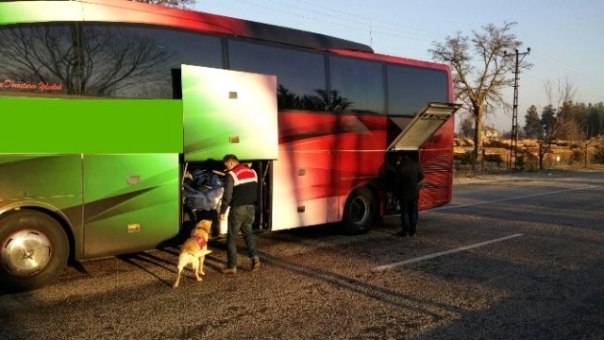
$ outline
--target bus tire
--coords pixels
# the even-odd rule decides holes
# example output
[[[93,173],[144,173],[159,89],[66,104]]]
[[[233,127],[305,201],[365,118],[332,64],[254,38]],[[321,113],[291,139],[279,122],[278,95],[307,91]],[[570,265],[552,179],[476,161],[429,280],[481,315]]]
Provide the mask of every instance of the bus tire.
[[[3,288],[12,291],[29,291],[42,287],[55,279],[66,267],[69,254],[69,242],[63,227],[53,218],[47,214],[32,210],[23,210],[10,213],[0,219],[0,283]]]
[[[373,193],[367,188],[359,188],[352,192],[345,203],[343,221],[345,234],[353,235],[362,234],[368,232],[372,224],[374,224],[377,219],[378,211],[378,202]]]

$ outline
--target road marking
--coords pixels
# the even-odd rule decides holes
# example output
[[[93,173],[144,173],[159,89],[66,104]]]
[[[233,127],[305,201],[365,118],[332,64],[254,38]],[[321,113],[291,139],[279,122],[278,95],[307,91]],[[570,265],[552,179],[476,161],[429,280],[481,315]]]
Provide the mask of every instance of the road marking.
[[[389,269],[407,264],[413,263],[437,257],[470,249],[479,247],[493,243],[499,242],[513,238],[523,236],[523,234],[514,234],[509,236],[508,236],[475,244],[462,247],[454,249],[436,253],[424,256],[403,261],[393,263],[376,267],[371,270],[374,271],[378,271],[382,270]]]
[[[509,201],[517,200],[527,198],[549,195],[572,191],[583,190],[592,188],[603,187],[600,185],[595,185],[593,186],[589,186],[571,189],[560,190],[551,192],[536,194],[520,196],[489,201],[484,201],[480,202],[463,204],[457,205],[450,205],[436,208],[425,211],[437,211],[457,208],[471,206],[486,204]]]

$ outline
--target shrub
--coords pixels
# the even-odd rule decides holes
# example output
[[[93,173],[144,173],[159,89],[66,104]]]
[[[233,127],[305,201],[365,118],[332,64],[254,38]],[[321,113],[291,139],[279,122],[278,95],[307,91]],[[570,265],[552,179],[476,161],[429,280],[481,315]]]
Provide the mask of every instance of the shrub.
[[[572,155],[569,159],[569,165],[571,165],[576,162],[578,163],[583,161],[584,160],[584,156],[582,151],[577,149],[574,149]]]
[[[509,148],[509,144],[504,143],[501,141],[495,140],[491,140],[487,142],[486,141],[484,145],[485,147],[504,148]]]
[[[592,156],[592,162],[596,164],[604,164],[604,147],[600,146],[597,146],[595,152]]]
[[[459,155],[454,157],[457,162],[462,165],[470,165],[475,164],[476,158],[473,151],[466,151],[463,155]]]
[[[495,163],[498,167],[501,167],[503,160],[500,154],[488,154],[484,156],[484,161],[489,162]]]
[[[523,170],[524,168],[524,156],[522,155],[518,155],[516,158],[515,163],[515,167],[520,170]]]

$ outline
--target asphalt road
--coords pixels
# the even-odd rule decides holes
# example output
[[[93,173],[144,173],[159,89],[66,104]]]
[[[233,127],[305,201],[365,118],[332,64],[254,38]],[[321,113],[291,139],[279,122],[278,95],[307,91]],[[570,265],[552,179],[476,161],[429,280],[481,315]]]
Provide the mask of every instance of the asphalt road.
[[[249,264],[241,248],[238,275],[224,276],[218,272],[226,257],[224,244],[212,244],[213,253],[207,257],[205,281],[197,283],[187,270],[179,288],[172,289],[177,260],[176,249],[169,249],[84,263],[87,274],[70,267],[54,284],[33,292],[17,294],[0,294],[0,339],[549,339],[604,339],[604,172],[578,173],[524,174],[491,177],[487,180],[456,186],[453,204],[421,214],[418,234],[411,238],[395,238],[397,218],[386,218],[384,224],[361,236],[342,236],[336,227],[309,228],[260,235],[258,241],[263,261],[263,268],[257,273],[248,272]]]

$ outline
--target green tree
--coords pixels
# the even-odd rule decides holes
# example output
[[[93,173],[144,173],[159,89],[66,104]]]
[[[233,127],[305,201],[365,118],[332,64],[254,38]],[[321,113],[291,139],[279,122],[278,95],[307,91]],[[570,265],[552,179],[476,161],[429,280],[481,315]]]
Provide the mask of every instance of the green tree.
[[[549,106],[544,107],[541,114],[541,120],[542,127],[545,133],[545,136],[549,136],[553,135],[554,128],[557,121],[556,116],[556,111],[553,107],[552,105],[547,105]]]
[[[554,87],[551,81],[547,81],[544,86],[549,103],[550,108],[554,113],[555,119],[553,123],[550,120],[549,131],[551,135],[549,138],[558,139],[566,139],[568,140],[578,138],[582,130],[579,124],[580,119],[574,104],[574,99],[575,89],[573,84],[567,79],[563,84],[559,79],[556,91],[554,91]]]
[[[525,116],[525,126],[523,127],[525,134],[527,138],[541,138],[543,133],[543,126],[541,125],[541,121],[536,105],[531,105],[527,111],[527,113]]]
[[[543,159],[546,154],[551,152],[551,146],[556,140],[569,138],[570,135],[573,138],[580,138],[580,136],[576,121],[569,117],[568,113],[564,113],[566,109],[563,107],[557,110],[551,104],[543,108],[541,116],[541,124],[543,128],[543,132],[542,136],[539,140],[539,165],[540,169],[543,169]]]
[[[547,81],[544,87],[549,101],[549,105],[543,108],[541,116],[541,125],[543,129],[542,137],[539,142],[539,158],[540,168],[543,169],[542,162],[543,156],[551,151],[551,146],[553,142],[560,139],[572,141],[579,145],[581,151],[575,150],[583,158],[586,168],[589,157],[588,152],[591,144],[597,140],[595,137],[604,133],[604,103],[601,102],[595,105],[576,102],[573,99],[575,91],[571,82],[567,80],[563,85],[559,80],[556,90],[551,81]]]
[[[557,137],[558,131],[558,122],[556,116],[556,111],[552,105],[548,105],[543,108],[541,115],[541,120],[540,120],[543,132],[539,141],[538,157],[539,159],[539,169],[542,170],[543,168],[543,161],[545,154],[550,153],[551,151],[551,145]]]
[[[592,137],[598,136],[604,134],[604,103],[601,102],[593,106],[591,103],[588,107],[587,122],[589,129],[589,136]]]
[[[463,137],[468,137],[472,136],[473,132],[473,121],[471,117],[465,117],[460,123],[460,129]]]
[[[474,137],[475,141],[474,150],[476,161],[480,165],[482,156],[482,130],[487,108],[504,105],[509,106],[502,94],[503,89],[513,85],[513,73],[515,62],[514,58],[506,57],[505,53],[522,47],[522,43],[510,31],[516,23],[505,23],[500,27],[490,24],[484,26],[480,32],[472,31],[471,36],[463,35],[458,31],[455,36],[447,36],[444,42],[433,42],[433,48],[428,50],[432,55],[433,60],[448,64],[452,69],[456,98],[464,102],[474,118],[475,132]],[[533,65],[522,60],[518,68],[529,69]]]

